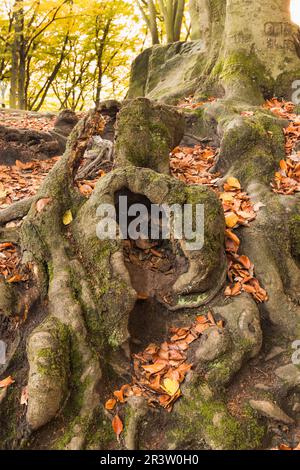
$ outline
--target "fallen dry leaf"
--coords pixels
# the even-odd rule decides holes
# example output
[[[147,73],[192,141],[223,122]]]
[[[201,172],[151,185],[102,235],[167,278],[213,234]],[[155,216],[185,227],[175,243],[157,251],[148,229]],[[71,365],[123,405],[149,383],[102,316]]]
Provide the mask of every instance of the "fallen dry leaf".
[[[7,280],[8,283],[15,283],[22,282],[24,281],[24,277],[20,274],[17,274]]]
[[[63,223],[65,226],[70,225],[73,220],[73,216],[71,210],[67,210],[63,216]]]
[[[166,364],[166,361],[157,361],[156,363],[148,365],[142,366],[143,369],[147,372],[151,374],[154,374],[161,371],[165,368]]]
[[[125,402],[123,392],[122,390],[117,390],[119,391],[114,391],[114,395],[118,400],[120,403],[124,403]]]
[[[238,260],[246,269],[250,269],[252,265],[251,261],[250,260],[247,256],[243,255],[238,257]]]
[[[26,385],[22,390],[21,398],[20,400],[20,404],[23,405],[27,406],[28,404],[28,388]]]
[[[227,180],[227,185],[232,188],[237,189],[241,189],[241,185],[238,179],[234,177],[229,177]]]
[[[117,403],[115,399],[109,399],[105,404],[105,409],[108,410],[113,410],[115,408],[116,404]]]
[[[161,387],[167,394],[173,397],[178,391],[180,387],[180,385],[178,382],[178,381],[170,379],[171,378],[166,378],[163,380],[163,384]]]
[[[233,228],[238,224],[239,218],[234,212],[229,212],[229,213],[225,215],[225,219],[226,225],[228,228]]]
[[[0,388],[5,388],[9,386],[15,382],[12,378],[13,377],[9,376],[1,381],[0,382]]]
[[[123,431],[123,424],[119,416],[117,415],[113,418],[112,422],[112,426],[114,431],[118,438],[120,435]]]

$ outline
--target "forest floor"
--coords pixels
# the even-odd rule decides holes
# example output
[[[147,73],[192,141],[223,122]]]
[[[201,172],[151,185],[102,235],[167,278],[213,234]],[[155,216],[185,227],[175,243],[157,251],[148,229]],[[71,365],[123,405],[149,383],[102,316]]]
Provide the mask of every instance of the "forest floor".
[[[193,345],[207,328],[216,324],[222,329],[222,323],[215,318],[213,311],[207,312],[200,311],[193,322],[186,324],[180,319],[172,325],[167,324],[167,335],[158,335],[148,342],[141,344],[141,338],[137,338],[133,360],[132,381],[122,385],[119,390],[113,390],[105,395],[105,408],[112,418],[113,428],[117,435],[123,430],[123,424],[120,415],[122,404],[131,393],[145,396],[151,406],[160,406],[171,412],[173,404],[181,395],[180,387],[193,363]],[[199,144],[192,147],[178,147],[171,153],[171,169],[173,176],[189,184],[204,184],[210,186],[218,195],[223,205],[226,223],[226,248],[228,263],[228,279],[226,289],[221,295],[228,297],[237,296],[244,292],[250,294],[257,302],[262,303],[267,300],[268,294],[255,277],[255,267],[247,256],[240,252],[240,234],[256,217],[261,205],[252,203],[236,178],[229,178],[220,190],[219,181],[221,175],[212,173],[220,149]],[[233,415],[240,416],[249,400],[260,400],[263,392],[267,397],[280,387],[275,371],[278,367],[291,363],[291,350],[285,342],[274,341],[271,324],[264,322],[264,349],[240,371],[226,390],[227,407]],[[300,116],[295,114],[292,103],[280,102],[274,99],[264,105],[276,114],[289,120],[290,124],[286,131],[286,160],[282,160],[278,170],[270,184],[270,190],[283,194],[290,195],[300,191]],[[16,161],[13,166],[0,165],[0,209],[36,193],[43,180],[60,157],[56,156],[47,160],[33,160],[27,163]],[[139,246],[129,241],[124,246],[126,263],[131,265],[131,270],[145,270],[157,273],[172,273],[173,265],[167,249],[162,246],[145,244]],[[266,448],[289,450],[299,448],[300,436],[300,409],[296,413],[298,419],[292,425],[284,424],[272,419],[268,421],[268,436],[272,437],[266,444]],[[52,130],[55,116],[45,114],[40,116],[24,113],[0,111],[0,125],[44,131]],[[19,253],[15,245],[3,243],[0,247],[0,274],[12,283],[26,282],[26,278],[18,270],[20,263]],[[79,190],[88,198],[92,192],[97,180],[106,173],[100,169],[97,179],[78,181]],[[20,400],[20,408],[26,407],[26,386],[24,386]],[[148,298],[149,292],[139,292],[140,302]],[[188,98],[179,106],[183,109],[192,105]],[[28,321],[25,316],[17,322],[16,328]],[[157,445],[152,441],[152,449],[162,445],[156,436]],[[10,222],[7,227],[13,227],[22,222]],[[4,377],[0,389],[9,377]],[[251,111],[243,117],[251,118]],[[165,390],[160,389],[163,381]],[[7,386],[13,385],[8,379]],[[151,321],[158,321],[156,316]]]

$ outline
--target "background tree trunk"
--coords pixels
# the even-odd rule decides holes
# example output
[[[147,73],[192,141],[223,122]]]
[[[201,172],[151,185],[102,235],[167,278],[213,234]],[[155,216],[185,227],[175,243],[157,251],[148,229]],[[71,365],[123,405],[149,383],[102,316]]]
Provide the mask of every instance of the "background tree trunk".
[[[129,96],[135,96],[143,90],[144,95],[150,98],[173,102],[182,95],[195,94],[200,99],[206,96],[226,97],[241,100],[254,104],[262,103],[264,99],[274,96],[284,97],[290,100],[294,91],[292,83],[300,78],[300,61],[298,56],[296,35],[298,30],[297,26],[290,19],[290,0],[269,1],[256,0],[250,4],[240,0],[224,0],[217,2],[210,0],[191,0],[190,4],[193,42],[186,42],[174,46],[170,45],[144,51],[133,64]]]
[[[24,22],[23,9],[20,12],[19,24],[20,23],[19,52],[19,60],[18,83],[18,108],[22,110],[26,109],[26,96],[25,92],[26,76],[26,53],[25,49],[26,47],[24,35]]]
[[[13,22],[13,32],[12,53],[11,68],[10,91],[10,108],[17,108],[18,98],[18,92],[20,88],[20,53],[21,41],[23,30],[24,23],[23,20],[23,10],[22,6],[23,0],[16,0],[14,5]]]
[[[209,0],[191,0],[191,14],[193,38],[202,40],[209,58],[216,52],[216,41],[220,46],[217,58],[214,56],[215,64],[213,75],[220,78],[228,97],[244,98],[253,102],[261,102],[264,96],[280,95],[289,96],[292,92],[291,83],[298,78],[300,73],[300,62],[295,49],[294,35],[298,32],[296,25],[292,23],[290,12],[290,0],[271,1],[256,0],[250,3],[238,0],[229,0],[217,3]]]

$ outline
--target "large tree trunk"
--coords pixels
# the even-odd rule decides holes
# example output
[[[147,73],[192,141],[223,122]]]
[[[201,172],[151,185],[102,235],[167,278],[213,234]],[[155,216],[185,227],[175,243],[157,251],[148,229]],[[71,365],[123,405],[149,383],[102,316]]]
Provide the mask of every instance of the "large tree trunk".
[[[18,242],[22,249],[23,263],[32,274],[28,286],[14,291],[6,281],[0,284],[0,318],[5,326],[16,314],[19,318],[37,299],[41,300],[41,313],[27,316],[30,321],[20,333],[27,340],[28,372],[22,355],[21,367],[11,370],[20,380],[1,404],[0,412],[7,422],[0,434],[0,439],[9,447],[30,443],[31,447],[41,447],[46,434],[46,447],[67,449],[119,447],[111,443],[109,415],[102,405],[115,383],[122,384],[130,380],[128,352],[128,339],[139,348],[153,342],[154,335],[165,341],[172,320],[181,326],[192,314],[199,315],[199,307],[212,308],[219,322],[201,340],[193,368],[183,388],[184,398],[177,403],[171,415],[162,410],[153,412],[138,395],[129,399],[122,412],[125,424],[123,448],[152,448],[154,430],[165,429],[158,447],[177,448],[247,449],[261,447],[265,430],[248,407],[233,414],[237,389],[230,383],[243,366],[255,357],[255,369],[264,368],[263,375],[272,376],[272,387],[261,399],[282,402],[292,414],[292,397],[299,397],[299,369],[290,362],[291,340],[300,337],[299,198],[279,196],[271,191],[270,184],[285,154],[284,121],[261,106],[264,97],[269,97],[278,89],[284,97],[299,69],[299,60],[291,41],[294,28],[288,18],[288,1],[260,1],[250,2],[229,0],[225,2],[198,1],[201,27],[197,29],[197,14],[193,14],[195,42],[155,48],[144,52],[133,68],[131,95],[140,92],[166,100],[185,97],[186,89],[200,96],[204,92],[219,92],[220,98],[186,114],[190,135],[197,140],[210,138],[221,148],[213,172],[219,172],[223,180],[228,176],[237,177],[260,209],[255,221],[239,234],[243,251],[255,265],[255,276],[268,292],[269,299],[259,305],[246,293],[224,301],[222,288],[225,280],[224,232],[225,226],[221,205],[212,189],[199,185],[190,186],[169,176],[169,150],[180,143],[183,134],[182,117],[174,108],[141,98],[125,104],[118,117],[116,139],[116,169],[98,181],[91,199],[85,200],[74,185],[78,169],[90,139],[101,132],[103,122],[98,110],[91,113],[77,125],[70,138],[65,154],[48,176],[34,200],[13,206],[0,214],[1,224],[26,215],[19,232],[4,226],[0,232],[1,240]],[[172,232],[168,248],[177,261],[171,273],[154,278],[126,262],[121,237],[114,240],[99,240],[95,232],[100,220],[97,210],[101,202],[118,206],[122,194],[128,195],[131,204],[142,202],[157,204],[203,204],[205,209],[204,246],[202,250],[189,250],[185,239],[177,242]],[[261,350],[264,339],[266,348],[284,346],[286,352],[279,370],[277,361],[267,368]],[[21,386],[27,384],[28,377],[28,406],[25,423],[18,411]],[[11,420],[19,425],[20,433],[8,431]],[[251,376],[247,389],[251,399],[255,391]],[[188,89],[183,84],[174,90],[181,80],[190,81]],[[284,414],[283,418],[291,427],[294,421]],[[157,70],[164,75],[160,88]],[[255,25],[249,22],[250,13],[256,17]],[[229,395],[223,401],[224,390]],[[67,225],[62,224],[67,214]]]
[[[282,96],[291,96],[292,90],[291,83],[299,77],[300,63],[295,47],[294,35],[297,31],[296,25],[291,22],[290,5],[290,0],[274,1],[255,0],[254,2],[247,2],[232,0],[217,2],[206,0],[191,0],[193,39],[201,39],[204,43],[209,58],[213,57],[214,67],[211,74],[219,79],[226,92],[226,96],[246,100],[253,103],[260,103],[264,97],[275,95]]]
[[[173,102],[180,97],[195,94],[200,98],[204,96],[217,96],[241,100],[254,104],[261,104],[264,98],[275,96],[291,99],[294,90],[291,84],[300,77],[300,61],[297,51],[295,39],[298,27],[291,22],[289,4],[289,0],[263,2],[262,0],[246,3],[237,1],[192,0],[191,5],[192,37],[194,41],[174,44],[146,50],[134,61],[129,96],[136,96],[141,93],[150,98]]]
[[[22,31],[20,19],[21,7],[22,4],[20,0],[16,0],[14,4],[15,10],[13,14],[13,39],[11,49],[11,66],[10,89],[10,107],[14,109],[17,107],[18,97],[18,83],[19,71],[19,67],[20,35]]]

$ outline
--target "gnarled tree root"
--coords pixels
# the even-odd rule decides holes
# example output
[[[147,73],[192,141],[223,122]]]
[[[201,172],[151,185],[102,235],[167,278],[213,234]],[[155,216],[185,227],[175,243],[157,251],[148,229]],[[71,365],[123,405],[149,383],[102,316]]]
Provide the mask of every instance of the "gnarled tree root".
[[[95,229],[100,220],[96,211],[100,203],[115,203],[115,195],[124,188],[157,204],[168,203],[203,202],[210,216],[205,218],[205,239],[204,250],[190,254],[182,241],[180,251],[189,261],[188,270],[179,277],[173,287],[175,297],[205,294],[222,284],[224,268],[223,236],[224,222],[219,203],[212,191],[199,187],[187,187],[166,175],[161,175],[147,168],[136,168],[132,165],[116,170],[100,180],[91,198],[86,202],[74,187],[74,179],[88,140],[98,129],[102,119],[96,111],[81,121],[72,134],[65,154],[46,178],[21,227],[20,238],[24,262],[30,261],[34,267],[34,274],[42,295],[48,298],[48,317],[28,338],[28,352],[30,363],[28,390],[29,394],[27,421],[32,429],[37,429],[52,420],[69,405],[74,410],[67,430],[63,436],[63,448],[78,449],[87,446],[87,434],[99,409],[101,398],[98,387],[109,360],[109,353],[120,348],[128,338],[128,317],[138,299],[124,262],[121,240],[99,240]],[[260,212],[256,222],[248,229],[244,229],[242,239],[244,251],[255,262],[256,274],[271,296],[269,302],[258,308],[246,293],[228,303],[214,305],[214,310],[225,322],[225,332],[221,334],[215,329],[205,337],[199,348],[194,373],[185,384],[184,399],[176,405],[173,418],[168,422],[176,431],[181,425],[183,417],[191,422],[182,434],[171,433],[167,443],[172,448],[178,448],[189,439],[199,446],[202,439],[212,448],[242,448],[259,445],[258,436],[248,435],[243,425],[230,416],[218,396],[218,390],[228,384],[245,361],[257,355],[262,345],[261,316],[267,314],[272,322],[287,336],[294,335],[299,324],[299,308],[297,301],[298,268],[291,249],[289,226],[284,217],[291,213],[267,187],[284,153],[284,139],[280,123],[268,113],[257,110],[250,123],[240,117],[229,102],[210,105],[206,113],[218,123],[219,137],[222,142],[219,164],[225,172],[238,177],[256,201],[264,202],[267,207]],[[137,407],[136,416],[132,419],[125,445],[129,448],[137,447],[139,426],[147,416]],[[203,356],[208,341],[218,341],[217,352],[207,362]],[[47,409],[41,405],[51,381],[55,379],[55,390]],[[62,220],[66,211],[71,211],[74,220],[70,226],[64,226]],[[40,213],[36,209],[36,200],[48,198],[49,202]],[[281,238],[274,236],[274,223],[281,223]],[[220,442],[228,434],[227,442]],[[288,309],[282,313],[282,304]]]

